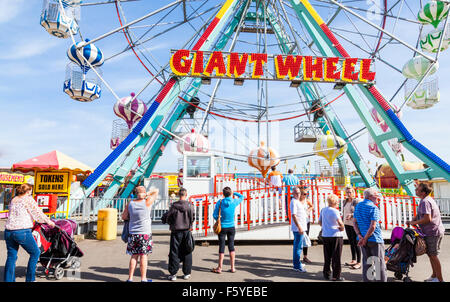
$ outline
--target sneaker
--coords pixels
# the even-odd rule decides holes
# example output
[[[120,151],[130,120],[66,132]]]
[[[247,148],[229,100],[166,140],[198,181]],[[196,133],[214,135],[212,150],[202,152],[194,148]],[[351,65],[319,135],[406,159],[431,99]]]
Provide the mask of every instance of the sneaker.
[[[170,275],[168,278],[168,280],[173,281],[177,280],[177,276],[175,275]]]
[[[304,267],[303,268],[297,269],[298,268],[293,268],[294,271],[302,273],[306,273],[307,271]]]
[[[191,276],[189,273],[188,275],[184,275],[183,278],[184,280],[188,280]]]
[[[425,282],[440,282],[438,278],[432,278],[431,280]]]
[[[344,281],[346,280],[342,277],[340,277],[336,279],[330,279],[333,281]]]
[[[303,261],[301,262],[306,263],[312,263],[312,261],[308,258],[303,258]]]
[[[426,279],[425,278],[424,282],[430,282],[435,279],[438,279],[434,277],[430,277]]]

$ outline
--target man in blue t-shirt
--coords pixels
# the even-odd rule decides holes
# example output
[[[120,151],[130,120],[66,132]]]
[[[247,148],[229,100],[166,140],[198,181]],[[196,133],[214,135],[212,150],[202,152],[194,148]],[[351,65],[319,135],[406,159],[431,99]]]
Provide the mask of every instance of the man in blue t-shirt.
[[[369,188],[364,191],[364,200],[358,203],[355,207],[353,218],[354,228],[359,240],[358,244],[361,248],[363,256],[363,282],[376,281],[386,282],[387,280],[385,263],[384,258],[385,252],[384,241],[382,237],[381,228],[379,223],[380,219],[380,212],[376,204],[379,193],[375,188]]]

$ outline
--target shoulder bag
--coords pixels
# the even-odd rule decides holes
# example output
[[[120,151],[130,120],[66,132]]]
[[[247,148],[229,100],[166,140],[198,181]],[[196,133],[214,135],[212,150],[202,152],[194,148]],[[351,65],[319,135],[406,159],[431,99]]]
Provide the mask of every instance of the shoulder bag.
[[[221,221],[220,223],[221,217],[221,201],[223,200],[220,200],[219,203],[219,209],[218,218],[213,227],[213,229],[214,233],[218,235],[221,231]]]

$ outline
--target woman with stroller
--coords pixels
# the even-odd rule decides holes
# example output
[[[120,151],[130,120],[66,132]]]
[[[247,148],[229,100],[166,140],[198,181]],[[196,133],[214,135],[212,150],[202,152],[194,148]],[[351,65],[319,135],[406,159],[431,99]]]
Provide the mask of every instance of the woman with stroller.
[[[7,248],[7,258],[4,273],[4,282],[15,282],[15,270],[17,257],[19,246],[22,246],[30,256],[27,267],[26,278],[26,282],[35,282],[35,273],[40,254],[40,250],[32,235],[33,221],[40,223],[45,223],[54,228],[55,223],[48,218],[38,206],[36,202],[32,197],[32,192],[33,186],[29,184],[21,184],[16,191],[17,196],[13,198],[9,206],[9,216],[6,223],[4,236]]]
[[[129,266],[129,276],[127,282],[132,282],[138,259],[140,263],[141,281],[144,282],[151,282],[151,280],[147,280],[146,274],[147,272],[147,268],[148,254],[152,252],[151,210],[151,207],[158,195],[159,191],[158,189],[151,189],[148,194],[144,186],[139,186],[136,188],[137,198],[133,200],[126,206],[122,215],[122,219],[129,220],[129,233],[127,247],[127,254],[131,255]]]
[[[231,267],[230,272],[235,273],[235,250],[234,246],[235,228],[235,210],[238,205],[243,201],[243,195],[235,192],[233,193],[231,187],[225,187],[223,190],[224,199],[217,202],[213,213],[213,217],[216,221],[219,217],[219,208],[220,210],[220,215],[221,231],[218,236],[219,242],[219,260],[218,267],[212,269],[212,272],[221,274],[222,270],[225,250],[225,237],[228,241],[228,248],[230,256],[230,261]],[[233,199],[232,196],[236,196],[238,198]]]

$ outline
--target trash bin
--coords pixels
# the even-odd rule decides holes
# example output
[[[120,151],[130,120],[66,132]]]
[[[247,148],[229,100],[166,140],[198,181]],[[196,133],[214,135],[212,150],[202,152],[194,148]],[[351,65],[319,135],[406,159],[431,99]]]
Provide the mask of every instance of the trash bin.
[[[117,236],[117,217],[118,211],[114,208],[107,208],[98,210],[97,233],[97,240],[115,240]]]

